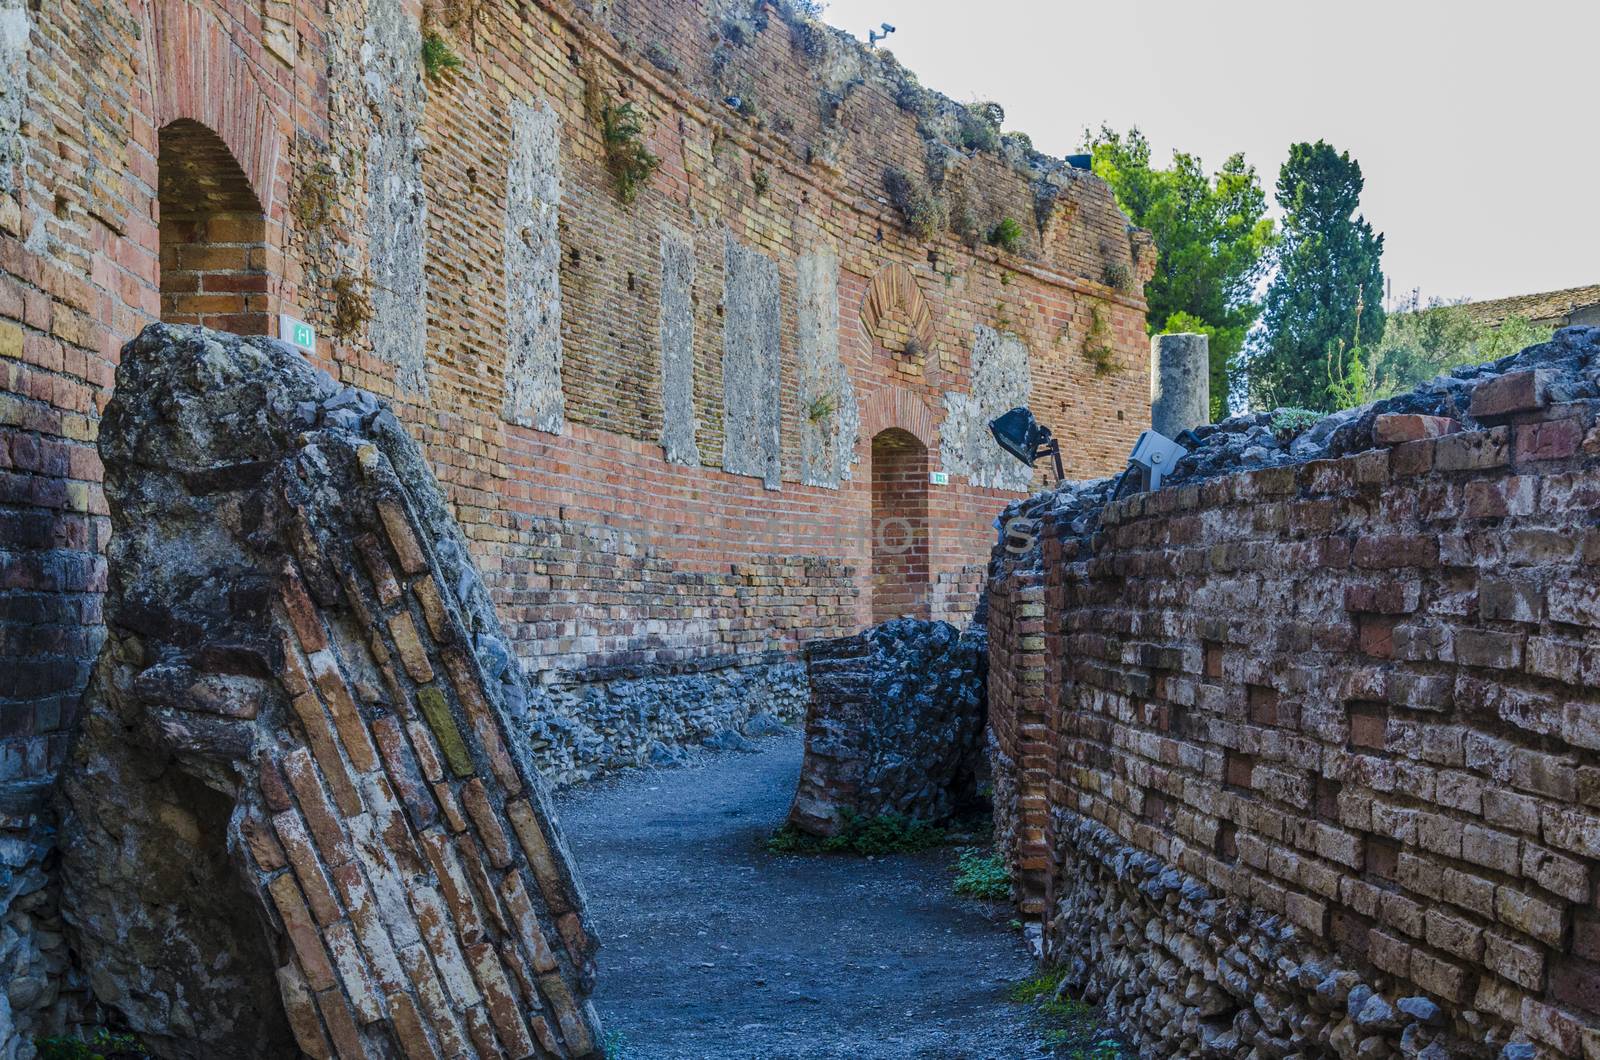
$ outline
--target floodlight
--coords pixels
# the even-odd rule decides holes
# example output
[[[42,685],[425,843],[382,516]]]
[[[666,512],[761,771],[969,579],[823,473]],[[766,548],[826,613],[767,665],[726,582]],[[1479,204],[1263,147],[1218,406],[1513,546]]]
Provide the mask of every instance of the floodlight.
[[[1039,423],[1027,407],[1016,407],[990,422],[990,430],[997,443],[1012,456],[1031,467],[1040,457],[1048,454],[1053,457],[1057,483],[1065,479],[1059,444],[1047,427]]]

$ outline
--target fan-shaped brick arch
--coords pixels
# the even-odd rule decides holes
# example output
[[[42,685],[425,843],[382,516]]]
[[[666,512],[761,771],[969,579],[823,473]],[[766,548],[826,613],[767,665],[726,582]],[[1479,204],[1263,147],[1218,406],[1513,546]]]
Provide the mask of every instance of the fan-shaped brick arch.
[[[879,270],[869,286],[862,303],[861,318],[867,330],[879,344],[893,352],[905,351],[907,337],[916,339],[924,350],[930,349],[933,337],[933,321],[932,312],[911,270],[902,263],[893,263]],[[904,329],[910,336],[899,334]]]

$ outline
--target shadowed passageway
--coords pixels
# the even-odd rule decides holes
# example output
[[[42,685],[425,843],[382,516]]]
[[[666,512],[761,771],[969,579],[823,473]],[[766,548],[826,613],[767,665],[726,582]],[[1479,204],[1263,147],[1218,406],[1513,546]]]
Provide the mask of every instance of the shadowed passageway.
[[[586,883],[593,917],[602,940],[596,1001],[608,1031],[629,1060],[686,1060],[690,1058],[1006,1060],[1045,1055],[1022,1007],[1006,1000],[1007,987],[1034,970],[1018,935],[1007,928],[1008,908],[960,898],[951,892],[950,850],[875,858],[769,854],[762,842],[781,824],[793,791],[803,749],[798,735],[760,741],[758,753],[713,755],[697,766],[659,773],[633,773],[567,793],[558,811]]]

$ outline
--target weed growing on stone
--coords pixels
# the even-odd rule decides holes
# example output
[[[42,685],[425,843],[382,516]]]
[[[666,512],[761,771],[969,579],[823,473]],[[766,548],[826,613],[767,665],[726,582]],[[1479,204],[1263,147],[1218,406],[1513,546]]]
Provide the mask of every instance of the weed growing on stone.
[[[849,853],[863,855],[918,852],[944,845],[948,837],[944,829],[898,814],[886,814],[869,817],[842,810],[841,817],[843,824],[838,833],[830,837],[816,837],[786,824],[767,840],[767,850],[776,853]]]
[[[627,1038],[621,1031],[611,1031],[606,1034],[603,1045],[605,1060],[626,1060],[627,1054]]]
[[[1015,253],[1021,248],[1023,233],[1022,226],[1013,217],[1007,216],[1001,219],[991,230],[988,236],[989,243],[1005,251]]]
[[[968,151],[998,151],[1000,146],[1000,130],[1005,111],[997,104],[990,101],[968,105],[964,108],[959,118],[958,139],[961,147]]]
[[[652,154],[643,144],[641,119],[631,102],[616,103],[608,98],[599,112],[607,167],[613,178],[619,200],[625,204],[630,204],[636,199],[638,188],[647,181],[660,164],[660,159]]]
[[[1105,1029],[1095,1007],[1066,993],[1064,988],[1065,968],[1050,968],[1015,985],[1009,995],[1013,1002],[1032,1006],[1050,1026],[1045,1035],[1045,1041],[1057,1050],[1056,1055],[1071,1060],[1121,1060],[1128,1055],[1117,1038]]]
[[[1316,411],[1302,408],[1283,408],[1276,411],[1271,423],[1271,428],[1281,441],[1289,440],[1313,426],[1323,418],[1324,414]]]
[[[437,82],[443,79],[445,75],[463,67],[465,61],[452,50],[447,41],[438,32],[429,32],[424,37],[421,54],[425,71],[429,80]]]
[[[931,240],[948,224],[948,213],[944,201],[930,189],[926,182],[897,167],[889,167],[884,173],[883,184],[889,200],[901,215],[905,228],[920,239]]]
[[[333,334],[340,339],[348,338],[358,333],[372,317],[373,311],[370,299],[362,289],[362,284],[348,276],[339,276],[331,283],[335,301],[335,310],[332,325]]]
[[[836,397],[831,393],[825,393],[814,398],[810,403],[807,409],[807,416],[810,421],[817,422],[832,414],[836,410],[837,404]]]
[[[1102,282],[1107,286],[1120,291],[1127,292],[1132,288],[1132,273],[1125,263],[1118,261],[1110,261],[1105,263],[1102,274]]]
[[[1084,337],[1083,356],[1092,366],[1096,375],[1101,376],[1113,374],[1119,368],[1115,359],[1115,351],[1109,340],[1108,328],[1101,310],[1098,305],[1091,310],[1091,324]]]
[[[1011,880],[1003,859],[998,853],[969,846],[958,851],[954,888],[957,893],[980,899],[1003,900],[1009,897]]]
[[[88,1039],[66,1036],[56,1036],[34,1039],[38,1060],[152,1060],[152,1056],[134,1035],[114,1033],[105,1028],[98,1028]]]
[[[752,175],[752,183],[757,196],[763,195],[769,190],[770,184],[770,176],[768,170],[764,168],[757,168]]]

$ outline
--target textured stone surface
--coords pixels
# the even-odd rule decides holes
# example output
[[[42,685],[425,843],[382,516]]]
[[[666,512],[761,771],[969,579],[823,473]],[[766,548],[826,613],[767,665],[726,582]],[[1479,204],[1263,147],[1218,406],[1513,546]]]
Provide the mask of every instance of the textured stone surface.
[[[407,12],[404,0],[367,0],[367,18],[360,54],[370,129],[364,157],[368,199],[366,228],[370,242],[371,346],[395,366],[397,384],[404,390],[426,393],[429,385],[426,358],[427,322],[427,280],[424,266],[427,240],[427,201],[423,178],[423,139],[421,125],[426,96],[422,81],[422,36],[419,21]]]
[[[801,448],[801,482],[835,489],[850,479],[859,438],[860,418],[855,389],[840,357],[839,332],[838,254],[825,248],[801,256],[797,261],[799,385]]]
[[[974,798],[982,750],[986,637],[981,626],[961,632],[949,623],[897,618],[856,635],[810,645],[805,656],[812,694],[806,717],[806,756],[788,821],[803,831],[824,836],[837,832],[844,812],[866,817],[892,813],[932,823],[944,823]]]
[[[778,490],[781,480],[780,306],[778,269],[771,258],[740,244],[730,232],[725,234],[724,273],[724,349],[722,363],[723,432],[723,468],[729,472],[760,477],[767,489]]]
[[[340,387],[284,345],[156,324],[126,348],[100,439],[114,524],[107,637],[87,702],[86,720],[63,786],[64,914],[94,995],[167,1055],[191,1057],[321,1055],[391,1057],[391,1032],[413,1057],[461,1053],[464,1025],[483,1056],[502,1046],[515,1055],[598,1056],[599,1031],[583,999],[592,985],[594,938],[525,736],[529,700],[482,585],[419,452],[389,411],[365,393]]]
[[[659,333],[661,353],[660,371],[663,411],[660,442],[667,462],[695,467],[702,463],[696,439],[698,425],[695,409],[694,378],[694,318],[693,291],[695,275],[695,249],[693,236],[664,224],[660,232],[661,296]]]
[[[1184,431],[1210,422],[1210,372],[1207,336],[1200,334],[1159,334],[1150,339],[1151,423],[1153,429],[1170,439]]]
[[[1017,335],[980,324],[974,328],[971,383],[967,393],[945,392],[946,418],[941,428],[941,461],[944,471],[963,476],[975,486],[1015,490],[1028,489],[1034,472],[999,447],[988,428],[989,422],[1009,409],[1028,404],[1032,388],[1028,348]]]
[[[564,425],[564,401],[561,384],[561,319],[559,211],[561,194],[559,117],[546,102],[515,102],[511,109],[513,136],[507,186],[506,228],[504,234],[508,337],[505,408],[506,420],[552,433],[560,433]]]
[[[28,143],[21,133],[28,88],[28,64],[31,22],[25,0],[0,0],[0,194],[14,193],[22,184],[20,169]]]
[[[783,723],[797,723],[804,715],[808,692],[804,666],[784,653],[772,653],[772,657],[751,660],[725,659],[720,666],[705,662],[686,666],[626,667],[586,674],[583,682],[536,687],[529,739],[541,772],[553,785],[567,785],[628,767],[677,762],[679,749],[747,730],[753,719],[771,718]]]
[[[1504,361],[1459,370],[1404,395],[1327,418],[1297,436],[1245,417],[1208,429],[1170,487],[1111,501],[1112,481],[1071,484],[1017,505],[1007,514],[1038,526],[1038,546],[996,547],[990,595],[990,716],[996,737],[997,824],[1026,907],[1050,917],[1055,954],[1152,1055],[1500,1056],[1571,1057],[1600,1037],[1600,992],[1591,924],[1600,842],[1593,630],[1600,627],[1593,563],[1600,404],[1600,329],[1571,328]]]

